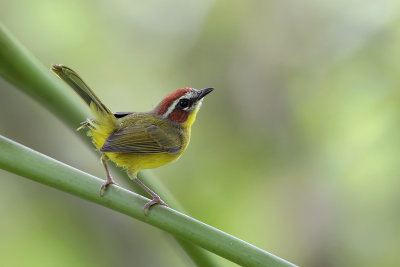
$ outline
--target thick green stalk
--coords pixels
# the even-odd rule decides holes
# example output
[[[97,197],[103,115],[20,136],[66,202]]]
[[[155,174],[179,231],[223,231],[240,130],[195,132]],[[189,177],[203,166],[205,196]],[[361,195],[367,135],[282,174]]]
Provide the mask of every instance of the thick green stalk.
[[[111,186],[103,197],[99,197],[98,192],[103,180],[83,172],[1,136],[0,137],[0,168],[25,177],[40,183],[56,188],[120,212],[166,231],[178,237],[191,242],[227,259],[243,266],[296,266],[288,262],[239,239],[210,226],[172,209],[161,206],[152,207],[147,216],[143,216],[142,209],[144,204],[150,200],[117,186]]]
[[[17,41],[6,29],[1,23],[0,25],[0,75],[13,84],[19,89],[33,98],[68,125],[71,129],[75,130],[77,126],[89,116],[88,112],[89,110],[82,101],[75,97],[73,91],[62,82],[46,68]],[[177,239],[177,241],[193,261],[199,266],[217,266],[211,254],[195,246],[182,240]],[[140,173],[140,178],[156,192],[172,207],[183,211],[182,207],[155,176],[148,172],[145,174]],[[143,194],[144,190],[131,181],[130,185],[137,192]],[[86,140],[88,145],[91,145],[89,140],[84,131],[80,131],[80,137]],[[127,175],[121,172],[128,180]],[[150,175],[152,179],[148,179]]]
[[[5,28],[4,26],[0,24],[0,75],[13,84],[19,89],[33,98],[59,118],[73,129],[82,121],[86,119],[88,115],[88,110],[83,103],[78,101],[73,95],[72,91],[60,81],[19,43]],[[217,265],[208,252],[178,237],[182,235],[175,235],[177,241],[195,263],[199,266],[215,266]],[[179,204],[151,172],[147,172],[140,176],[145,182],[165,200],[172,207],[183,210]],[[14,165],[13,170],[17,170],[21,175],[24,173],[34,173],[34,171],[27,170]],[[78,187],[84,190],[86,185],[83,183]],[[51,187],[54,183],[48,179],[48,183]],[[89,197],[85,196],[86,199],[93,200],[93,196]],[[94,199],[98,203],[106,200]],[[76,194],[82,196],[76,187]],[[69,187],[65,187],[63,191],[68,191]],[[88,139],[83,133],[81,137]],[[137,189],[134,183],[131,184]],[[148,218],[141,218],[145,221]],[[99,188],[99,182],[96,186]]]

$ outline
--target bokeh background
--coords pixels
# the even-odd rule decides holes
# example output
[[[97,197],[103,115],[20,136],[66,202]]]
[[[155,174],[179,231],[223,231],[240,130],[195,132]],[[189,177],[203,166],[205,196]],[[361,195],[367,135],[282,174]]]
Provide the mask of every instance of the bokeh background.
[[[399,140],[400,120],[400,1],[302,1],[288,0],[258,1],[126,1],[104,1],[0,0],[0,21],[46,66],[61,62],[77,70],[113,111],[150,111],[169,91],[184,87],[216,87],[215,91],[206,99],[193,129],[192,142],[184,155],[178,162],[153,170],[192,216],[302,266],[395,266],[400,264],[399,244],[400,236],[400,144]],[[168,235],[157,229],[99,206],[0,170],[0,266],[188,266],[192,264]],[[68,128],[45,109],[0,78],[0,134],[96,176],[105,177],[98,157]],[[235,266],[219,257],[220,266]]]

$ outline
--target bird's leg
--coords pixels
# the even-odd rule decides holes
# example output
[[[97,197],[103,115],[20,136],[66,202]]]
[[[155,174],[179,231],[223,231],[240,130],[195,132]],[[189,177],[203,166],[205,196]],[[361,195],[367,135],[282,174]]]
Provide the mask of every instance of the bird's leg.
[[[101,160],[105,169],[107,176],[106,180],[102,185],[100,189],[100,196],[103,196],[103,193],[105,189],[106,189],[108,185],[113,184],[118,185],[113,179],[109,172],[106,160],[107,160],[107,158],[103,153],[101,159]]]
[[[143,212],[146,217],[146,210],[150,208],[152,206],[156,204],[159,204],[168,207],[168,206],[160,197],[144,184],[136,177],[135,176],[134,181],[137,183],[147,192],[153,197],[153,199],[144,205]]]

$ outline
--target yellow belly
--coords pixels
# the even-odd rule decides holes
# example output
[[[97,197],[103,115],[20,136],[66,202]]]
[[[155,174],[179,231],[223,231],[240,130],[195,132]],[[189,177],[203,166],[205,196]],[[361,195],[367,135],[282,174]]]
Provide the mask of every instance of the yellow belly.
[[[134,175],[142,169],[150,169],[159,167],[178,159],[182,153],[172,154],[165,153],[159,154],[142,154],[120,153],[115,153],[109,152],[105,153],[107,157],[118,165],[128,170]]]
[[[178,153],[172,154],[167,153],[149,154],[118,153],[110,152],[106,152],[104,153],[108,158],[114,162],[119,166],[127,170],[132,178],[135,177],[138,172],[143,169],[150,169],[162,166],[173,161],[177,160],[182,154],[186,148],[186,144]],[[92,137],[93,144],[95,145],[98,151],[103,146],[108,136],[112,134],[113,130],[108,127],[102,127],[102,125],[96,125],[96,128],[90,128],[88,135]]]

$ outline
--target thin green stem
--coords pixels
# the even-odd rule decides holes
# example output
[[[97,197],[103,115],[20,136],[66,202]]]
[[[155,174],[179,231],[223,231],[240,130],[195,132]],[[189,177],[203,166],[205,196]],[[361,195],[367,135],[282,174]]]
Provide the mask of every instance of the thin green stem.
[[[178,237],[191,242],[227,259],[243,266],[295,266],[295,265],[226,233],[172,209],[159,205],[151,208],[145,217],[142,211],[143,207],[149,200],[137,194],[114,185],[109,188],[103,197],[99,197],[98,192],[103,180],[83,172],[1,136],[0,137],[0,168],[38,182],[58,189],[110,208],[166,231]]]

